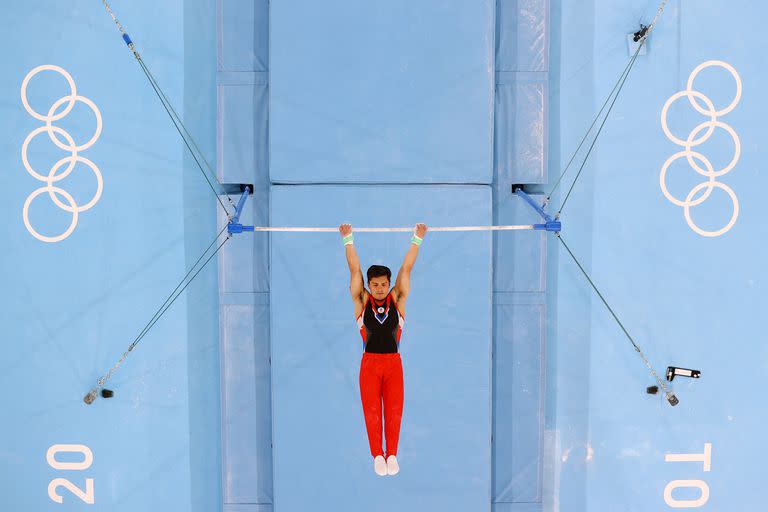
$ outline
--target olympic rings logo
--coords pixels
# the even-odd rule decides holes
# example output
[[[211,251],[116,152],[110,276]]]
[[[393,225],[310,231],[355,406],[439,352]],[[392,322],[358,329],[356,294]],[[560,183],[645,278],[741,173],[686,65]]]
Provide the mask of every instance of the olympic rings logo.
[[[90,160],[79,155],[79,153],[91,147],[99,138],[102,130],[102,119],[100,111],[90,99],[77,94],[76,86],[70,74],[59,66],[51,65],[41,65],[31,70],[24,79],[21,85],[21,99],[25,109],[33,117],[45,123],[45,125],[35,129],[27,136],[22,146],[22,161],[27,172],[36,179],[47,184],[28,195],[23,207],[23,220],[28,232],[40,241],[52,243],[66,239],[74,230],[77,224],[79,213],[87,210],[94,206],[101,196],[103,185],[102,176],[97,166]],[[70,94],[59,99],[49,108],[47,115],[40,114],[30,107],[27,97],[27,87],[31,79],[40,72],[46,70],[58,72],[66,79],[70,88]],[[73,214],[70,226],[62,233],[56,236],[43,236],[30,225],[28,213],[30,204],[36,197],[45,192],[58,207]],[[96,128],[91,138],[85,144],[77,145],[71,135],[63,129],[52,124],[66,116],[78,101],[84,103],[94,112],[96,119]],[[79,161],[91,169],[97,179],[97,189],[92,199],[83,206],[78,206],[71,194],[53,184],[69,175]],[[28,147],[33,138],[43,132],[47,133],[51,141],[62,150],[69,152],[69,155],[57,161],[51,168],[46,176],[35,171],[30,164],[27,155]],[[66,102],[62,111],[57,114],[57,109]],[[59,194],[67,201],[67,205],[58,198]],[[66,164],[66,168],[61,172],[57,171]]]
[[[717,177],[725,175],[734,168],[740,156],[740,139],[731,126],[718,120],[718,118],[731,112],[740,101],[742,89],[741,79],[735,69],[728,63],[716,60],[709,60],[697,66],[689,76],[686,90],[675,93],[664,104],[661,114],[661,125],[667,138],[685,149],[669,157],[661,168],[660,181],[661,190],[666,198],[673,203],[684,208],[684,215],[690,228],[701,236],[716,237],[728,231],[735,223],[739,213],[739,202],[733,190],[725,184],[716,181]],[[693,90],[693,83],[699,72],[710,66],[717,66],[725,69],[735,78],[736,90],[734,98],[729,105],[720,110],[716,110],[711,100],[700,92]],[[719,188],[726,192],[732,200],[733,205],[731,218],[725,226],[715,231],[708,231],[700,228],[691,220],[690,207],[700,204],[708,198],[714,188]],[[710,118],[694,128],[685,140],[678,138],[672,134],[667,125],[667,112],[672,103],[682,97],[687,97],[690,103],[696,111]],[[696,172],[707,178],[705,182],[696,185],[683,201],[670,195],[666,185],[666,174],[669,167],[675,160],[684,157]],[[702,154],[692,149],[708,140],[716,128],[720,128],[726,131],[733,140],[735,149],[733,158],[724,168],[715,171],[710,161]],[[693,198],[704,188],[704,192],[698,199]],[[706,169],[702,168],[697,161],[702,163]],[[700,135],[706,128],[706,132]]]

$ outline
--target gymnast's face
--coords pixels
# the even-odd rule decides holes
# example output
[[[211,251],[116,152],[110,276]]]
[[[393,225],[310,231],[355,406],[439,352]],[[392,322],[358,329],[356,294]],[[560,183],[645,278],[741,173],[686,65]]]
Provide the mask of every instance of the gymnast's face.
[[[389,290],[389,279],[385,276],[380,276],[378,277],[374,277],[369,280],[369,289],[373,297],[378,300],[382,300],[386,297]]]

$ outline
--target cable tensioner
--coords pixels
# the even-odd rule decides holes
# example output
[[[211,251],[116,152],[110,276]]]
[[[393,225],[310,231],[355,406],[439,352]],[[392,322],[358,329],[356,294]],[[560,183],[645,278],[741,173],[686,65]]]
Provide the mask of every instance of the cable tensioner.
[[[641,22],[640,26],[640,30],[637,31],[633,33],[633,40],[634,42],[638,42],[643,38],[645,37],[649,29],[649,26],[643,25]]]

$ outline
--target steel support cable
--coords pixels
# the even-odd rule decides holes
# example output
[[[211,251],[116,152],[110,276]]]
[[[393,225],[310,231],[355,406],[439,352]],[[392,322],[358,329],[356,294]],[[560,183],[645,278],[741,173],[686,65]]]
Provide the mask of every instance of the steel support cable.
[[[234,204],[230,197],[224,193],[223,188],[210,164],[204,156],[194,139],[158,83],[154,76],[144,62],[130,37],[126,32],[114,14],[110,6],[106,0],[101,1],[121,34],[124,41],[135,57],[155,93],[163,106],[202,174],[228,218],[232,219],[232,215],[220,198],[223,194],[234,209]],[[213,177],[220,189],[217,192],[210,179],[209,174]],[[208,173],[203,167],[201,160],[205,163]]]
[[[184,291],[187,287],[210,261],[215,256],[231,237],[231,235],[227,235],[223,242],[221,242],[213,253],[209,255],[202,265],[199,265],[200,262],[210,250],[213,245],[217,242],[226,228],[226,225],[216,236],[170,294],[163,303],[155,312],[150,320],[141,331],[134,339],[118,361],[97,381],[97,386],[89,391],[83,400],[88,404],[92,403],[95,399],[98,393],[113,374],[121,365],[130,353],[146,335],[149,331]],[[194,271],[193,276],[189,276]]]
[[[575,178],[574,179],[562,203],[555,216],[556,220],[559,218],[565,205],[573,190],[576,183],[582,172],[604,126],[612,109],[616,102],[634,63],[646,39],[643,39],[632,58],[625,74],[624,74],[617,91],[613,98],[607,111],[583,160]]]
[[[576,264],[591,286],[622,330],[625,335],[648,368],[651,374],[656,381],[660,389],[662,389],[671,405],[677,405],[678,399],[671,392],[663,381],[658,375],[640,348],[629,333],[623,324],[602,294],[596,286],[590,276],[586,271],[568,246],[560,233],[557,233],[556,236]]]
[[[663,12],[668,0],[664,0],[657,9],[653,19],[647,27],[643,26],[638,32],[641,36],[637,49],[627,65],[620,75],[613,88],[602,105],[576,149],[570,158],[566,166],[558,178],[555,184],[546,197],[544,204],[547,204],[577,155],[609,101],[615,95],[611,107],[612,108],[627,77],[638,56],[640,51],[647,41],[648,37],[654,28],[659,18]],[[596,135],[579,171],[580,174],[605,122],[610,111],[610,107]],[[565,203],[565,199],[556,216],[558,219]],[[573,189],[573,186],[578,178],[578,174],[569,191]],[[616,92],[618,86],[619,92]]]

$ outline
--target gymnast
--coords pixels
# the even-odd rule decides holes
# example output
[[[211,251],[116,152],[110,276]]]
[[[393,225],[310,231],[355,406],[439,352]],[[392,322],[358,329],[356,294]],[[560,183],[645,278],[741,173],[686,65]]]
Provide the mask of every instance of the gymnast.
[[[394,475],[399,472],[399,466],[396,458],[403,407],[403,376],[402,363],[398,349],[405,318],[405,304],[410,291],[410,275],[427,228],[426,224],[416,224],[409,249],[396,278],[394,287],[390,290],[391,270],[385,266],[373,265],[368,268],[367,275],[369,290],[365,288],[359,260],[353,242],[353,232],[351,224],[343,224],[338,228],[342,236],[351,277],[350,290],[355,310],[355,316],[364,344],[359,376],[360,393],[371,454],[374,458],[374,470],[379,476]],[[386,457],[382,448],[382,399],[386,445]]]

